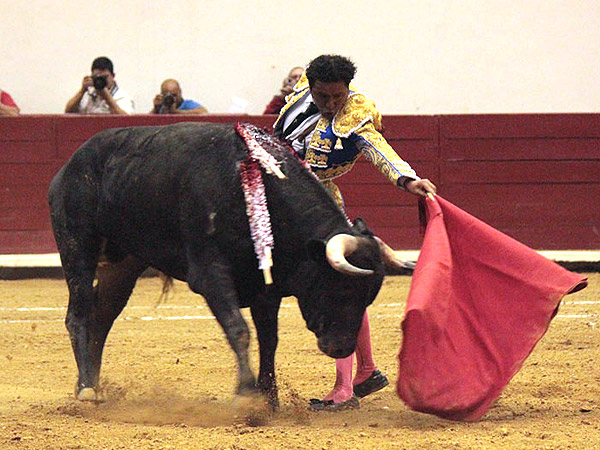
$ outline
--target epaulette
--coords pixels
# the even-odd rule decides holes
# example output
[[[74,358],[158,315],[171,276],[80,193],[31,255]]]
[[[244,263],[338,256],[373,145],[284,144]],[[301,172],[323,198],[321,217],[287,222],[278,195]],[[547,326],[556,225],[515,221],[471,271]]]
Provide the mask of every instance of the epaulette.
[[[289,94],[288,93],[288,97],[293,95],[294,94],[309,88],[309,84],[308,79],[306,75],[306,72],[303,72],[300,78],[294,86],[293,88],[293,92]],[[287,96],[286,99],[287,101]]]
[[[356,92],[351,92],[345,104],[342,108],[336,115],[333,120],[332,129],[335,135],[341,138],[347,138],[358,129],[371,120],[376,130],[381,130],[382,124],[382,119],[381,115],[377,109],[374,102],[363,94]]]

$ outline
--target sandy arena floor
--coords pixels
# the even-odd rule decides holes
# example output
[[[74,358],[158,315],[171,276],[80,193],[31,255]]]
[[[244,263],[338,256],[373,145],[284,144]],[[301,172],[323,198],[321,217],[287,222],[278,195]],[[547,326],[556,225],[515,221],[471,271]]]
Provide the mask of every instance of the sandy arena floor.
[[[159,278],[142,279],[110,334],[104,354],[102,377],[106,401],[97,405],[73,400],[76,368],[64,322],[67,299],[66,284],[61,280],[0,281],[0,449],[234,449],[600,449],[600,274],[589,274],[590,287],[566,298],[549,331],[487,415],[477,423],[456,423],[411,411],[398,399],[392,386],[364,399],[360,410],[338,413],[309,413],[306,407],[309,398],[325,395],[334,380],[334,362],[318,351],[314,337],[305,327],[294,299],[285,299],[280,315],[280,343],[277,358],[281,411],[258,426],[248,426],[245,409],[236,404],[233,394],[236,372],[233,355],[204,301],[178,282],[166,304],[155,307],[161,287]],[[397,369],[396,356],[401,344],[400,324],[411,277],[388,277],[370,312],[376,362],[395,384]],[[258,354],[253,340],[252,353],[256,371]]]

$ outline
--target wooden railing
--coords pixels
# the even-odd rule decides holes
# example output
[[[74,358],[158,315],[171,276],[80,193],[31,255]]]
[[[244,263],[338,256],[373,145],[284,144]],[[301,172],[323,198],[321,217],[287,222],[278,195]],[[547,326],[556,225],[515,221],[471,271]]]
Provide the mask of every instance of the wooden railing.
[[[384,116],[385,136],[398,153],[412,165],[422,177],[430,178],[438,186],[440,195],[493,226],[536,249],[555,250],[600,250],[600,114],[521,114],[513,115]],[[275,116],[241,116],[221,115],[199,116],[120,116],[26,115],[12,118],[0,117],[0,254],[54,253],[56,249],[50,226],[46,195],[51,178],[84,141],[102,129],[126,126],[161,125],[182,121],[234,122],[239,120],[270,128]],[[337,181],[345,197],[349,217],[364,217],[372,230],[397,249],[418,249],[421,242],[416,198],[395,188],[365,159],[359,161],[351,172]]]

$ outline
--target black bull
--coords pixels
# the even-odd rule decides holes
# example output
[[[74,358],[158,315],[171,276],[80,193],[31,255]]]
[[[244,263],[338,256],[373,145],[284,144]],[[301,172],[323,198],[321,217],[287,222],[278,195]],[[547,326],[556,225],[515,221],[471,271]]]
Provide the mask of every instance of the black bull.
[[[273,284],[266,287],[254,252],[238,170],[239,163],[248,159],[247,146],[230,124],[186,123],[162,127],[140,127],[106,130],[87,141],[69,160],[52,181],[49,192],[52,223],[69,291],[69,303],[66,321],[79,373],[75,394],[82,400],[96,400],[103,347],[111,326],[126,304],[138,277],[147,267],[154,267],[169,276],[186,282],[192,291],[202,295],[221,326],[237,357],[239,382],[237,392],[244,393],[258,390],[266,394],[272,405],[277,406],[274,360],[277,343],[277,316],[282,296],[295,296],[308,327],[317,337],[319,349],[331,357],[345,357],[353,352],[364,311],[374,299],[382,283],[384,269],[378,244],[361,220],[351,226],[323,187],[282,144],[263,132],[260,136],[269,153],[279,160],[286,179],[263,174],[275,245],[273,253]],[[250,307],[259,342],[260,366],[257,382],[248,364],[249,329],[240,312],[241,307]],[[334,236],[352,240],[350,248],[336,250],[347,267],[370,269],[367,275],[348,274],[343,269],[334,270],[328,248]]]

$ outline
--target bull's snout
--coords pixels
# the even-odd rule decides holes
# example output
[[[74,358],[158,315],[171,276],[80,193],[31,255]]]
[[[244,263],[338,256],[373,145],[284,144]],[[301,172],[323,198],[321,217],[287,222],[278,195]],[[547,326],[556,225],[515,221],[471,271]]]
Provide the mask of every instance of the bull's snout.
[[[352,339],[331,339],[326,336],[321,336],[323,337],[318,338],[318,347],[322,352],[331,357],[336,359],[340,358],[344,358],[351,355],[355,350],[356,345],[356,341]]]

